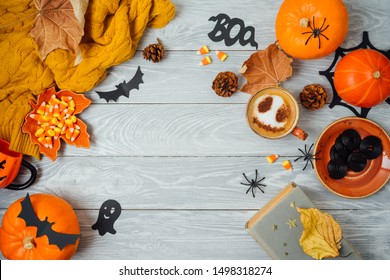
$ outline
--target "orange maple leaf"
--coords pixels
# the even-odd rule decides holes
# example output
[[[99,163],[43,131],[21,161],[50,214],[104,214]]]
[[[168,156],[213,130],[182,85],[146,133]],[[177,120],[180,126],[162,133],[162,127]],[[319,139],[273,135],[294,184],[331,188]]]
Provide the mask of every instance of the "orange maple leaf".
[[[285,80],[292,75],[292,68],[290,64],[293,60],[286,55],[276,44],[271,44],[264,50],[260,50],[251,55],[248,60],[245,61],[240,71],[247,80],[247,83],[242,86],[241,91],[253,94],[264,88],[279,85],[279,83]]]

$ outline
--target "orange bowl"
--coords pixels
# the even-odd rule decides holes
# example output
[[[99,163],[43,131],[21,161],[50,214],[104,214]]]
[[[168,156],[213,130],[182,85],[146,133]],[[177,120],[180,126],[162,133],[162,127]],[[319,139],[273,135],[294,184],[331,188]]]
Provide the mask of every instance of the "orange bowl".
[[[346,198],[363,198],[372,195],[381,189],[388,181],[390,177],[390,140],[386,131],[373,121],[367,119],[355,117],[348,117],[337,120],[326,127],[317,139],[314,149],[314,154],[318,153],[314,162],[314,166],[317,176],[321,182],[329,191]],[[344,178],[336,180],[330,177],[327,168],[328,163],[330,160],[330,150],[339,135],[346,129],[355,129],[360,135],[362,139],[367,136],[372,135],[377,137],[382,141],[383,149],[382,155],[377,158],[372,160],[368,160],[367,164],[364,170],[360,172],[354,172],[349,170]]]

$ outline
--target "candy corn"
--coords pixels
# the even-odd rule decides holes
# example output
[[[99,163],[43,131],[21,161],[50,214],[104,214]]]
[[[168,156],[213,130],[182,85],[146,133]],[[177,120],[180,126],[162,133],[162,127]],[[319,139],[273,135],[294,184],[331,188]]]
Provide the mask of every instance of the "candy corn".
[[[282,165],[286,170],[291,171],[292,171],[292,166],[290,161],[288,160],[286,160],[282,162]]]
[[[202,60],[199,64],[199,65],[203,65],[203,66],[207,65],[211,63],[211,58],[208,56],[206,56],[206,57],[202,59]]]
[[[70,140],[73,134],[74,130],[74,128],[71,128],[67,130],[65,134],[65,137]]]
[[[46,148],[50,148],[54,147],[52,145],[52,138],[47,136],[47,137],[44,138],[44,145]]]
[[[228,56],[227,54],[221,51],[216,51],[216,54],[220,61],[223,61],[221,62],[225,61]]]
[[[73,99],[69,101],[69,107],[73,107],[74,109],[75,105],[75,99],[74,101]]]
[[[63,101],[61,101],[59,105],[60,111],[62,111],[67,107],[68,107],[69,104],[67,102]]]
[[[35,132],[38,142],[47,148],[53,148],[53,137],[55,141],[62,135],[73,142],[80,135],[80,127],[77,123],[77,117],[73,115],[76,105],[75,100],[70,96],[62,96],[60,101],[55,95],[52,95],[48,103],[42,102],[39,107],[36,114],[30,114],[29,117],[36,121],[39,126]]]
[[[39,137],[38,139],[38,143],[39,142],[43,145],[45,145],[46,144],[45,137]]]
[[[197,52],[197,54],[203,55],[209,53],[209,51],[208,47],[205,45],[201,47]]]
[[[75,129],[72,135],[70,140],[73,142],[77,137],[80,133],[80,130],[76,129]]]
[[[71,119],[67,119],[66,118],[65,123],[68,127],[73,127],[73,120]]]
[[[67,115],[72,115],[74,113],[75,109],[75,107],[68,107],[67,110]]]
[[[37,121],[38,122],[40,122],[42,118],[41,115],[37,114],[32,114],[28,115],[31,116],[29,117]]]
[[[60,102],[60,100],[56,98],[57,97],[53,94],[51,97],[50,101],[49,99],[49,104],[53,106],[58,105]]]
[[[50,129],[46,131],[46,135],[50,137],[54,137],[55,135],[55,131],[52,129]]]
[[[61,114],[60,113],[59,105],[57,103],[55,106],[54,104],[53,116],[57,118],[59,118]]]
[[[46,107],[46,102],[43,102],[39,107],[37,110],[37,113],[41,115],[44,115]]]
[[[44,134],[45,130],[42,128],[38,128],[38,129],[35,134],[36,137],[38,137]]]
[[[73,100],[73,97],[71,96],[62,96],[61,99],[62,101],[67,102]]]
[[[272,164],[273,163],[277,160],[279,156],[277,154],[273,154],[269,156],[267,156],[267,159],[268,163]]]
[[[55,133],[54,138],[55,140],[58,139],[59,135],[60,137],[61,132],[61,128],[57,127],[56,127],[53,129]]]
[[[45,111],[44,115],[48,116],[51,115],[53,107],[52,109],[51,105],[47,104],[45,107]]]

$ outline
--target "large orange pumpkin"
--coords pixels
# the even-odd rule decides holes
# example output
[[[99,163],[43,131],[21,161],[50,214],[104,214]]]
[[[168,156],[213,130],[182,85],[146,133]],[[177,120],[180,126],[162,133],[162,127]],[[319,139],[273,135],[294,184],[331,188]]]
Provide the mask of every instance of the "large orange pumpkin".
[[[348,31],[348,13],[346,8],[341,0],[285,0],[282,4],[277,15],[275,24],[276,32],[276,37],[281,48],[292,57],[302,59],[311,59],[324,57],[336,50],[339,45],[343,42]]]
[[[40,260],[38,259],[52,260],[56,259],[61,260],[70,259],[76,251],[79,243],[79,237],[75,244],[68,244],[61,251],[56,244],[49,244],[47,236],[43,235],[37,238],[37,227],[33,226],[26,226],[25,220],[17,216],[21,213],[22,208],[21,201],[25,198],[21,198],[12,204],[6,211],[3,217],[2,226],[0,229],[0,249],[4,257],[8,259],[25,260]],[[42,221],[46,219],[49,223],[53,223],[52,228],[55,232],[71,234],[80,234],[80,230],[77,217],[70,204],[64,200],[56,196],[48,194],[35,194],[30,196],[32,206],[37,217]]]
[[[334,76],[334,85],[337,92],[344,101],[353,105],[365,108],[369,108],[382,102],[390,96],[390,61],[386,56],[376,50],[368,49],[360,49],[351,52],[344,56],[336,65]]]

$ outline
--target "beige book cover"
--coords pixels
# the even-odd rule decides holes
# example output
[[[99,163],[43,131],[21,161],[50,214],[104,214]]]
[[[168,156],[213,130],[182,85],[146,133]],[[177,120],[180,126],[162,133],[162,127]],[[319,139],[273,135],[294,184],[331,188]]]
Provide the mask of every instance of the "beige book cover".
[[[253,216],[245,225],[245,229],[272,258],[281,260],[286,259],[308,260],[313,258],[304,253],[299,243],[299,240],[303,231],[303,226],[300,219],[300,215],[295,207],[304,208],[315,208],[315,206],[299,186],[291,183],[281,191],[268,203]],[[343,238],[341,242],[340,256],[332,259],[346,260],[349,259],[361,259],[360,254]]]

